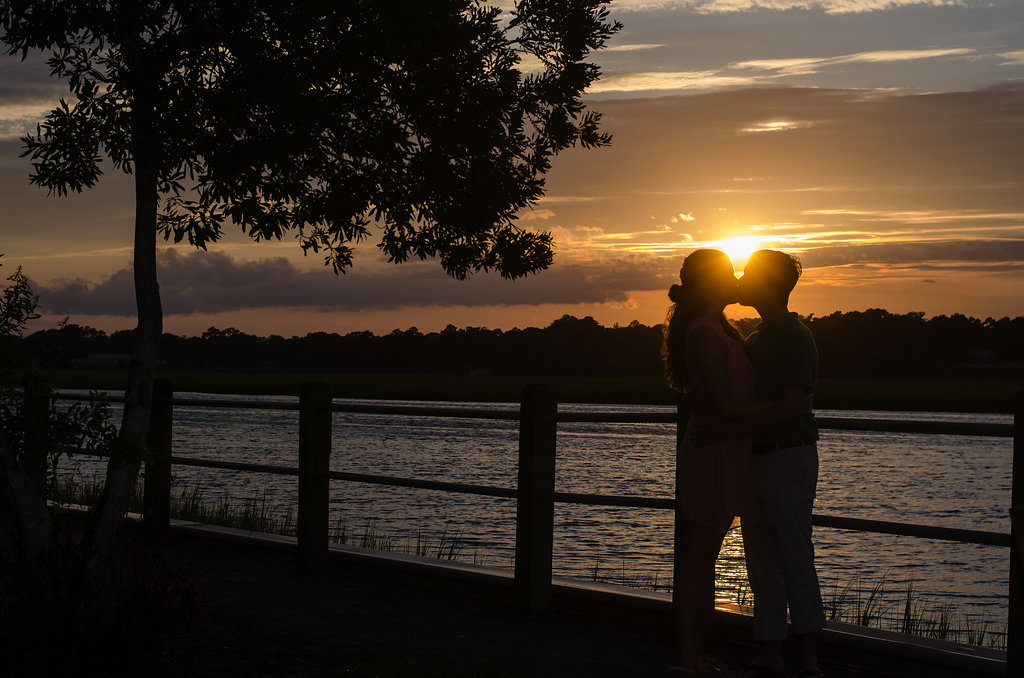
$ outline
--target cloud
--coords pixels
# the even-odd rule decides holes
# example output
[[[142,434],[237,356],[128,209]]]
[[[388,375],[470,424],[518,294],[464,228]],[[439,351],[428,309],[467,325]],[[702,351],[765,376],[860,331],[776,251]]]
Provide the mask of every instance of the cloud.
[[[965,48],[948,48],[944,49],[910,50],[882,50],[870,52],[865,52],[836,57],[829,60],[834,63],[888,63],[953,56],[965,56],[974,54],[976,50]]]
[[[6,105],[0,104],[0,140],[17,140],[29,134],[35,134],[37,123],[43,120],[51,109],[48,105],[36,105],[28,104]]]
[[[600,107],[616,140],[607,152],[607,177],[595,174],[583,156],[569,156],[557,169],[551,185],[560,193],[579,196],[585,186],[603,199],[599,206],[560,206],[558,219],[601,226],[601,234],[572,247],[607,256],[627,250],[656,258],[678,257],[693,248],[740,236],[759,236],[779,247],[805,252],[809,265],[821,268],[864,262],[888,268],[935,260],[953,268],[977,267],[989,272],[1024,260],[1024,205],[1019,188],[1024,178],[1022,120],[1010,113],[1024,107],[1024,85],[1009,85],[970,92],[921,95],[888,92],[802,88],[770,88],[603,102]],[[672,224],[677,232],[651,230],[654,224]],[[785,133],[743,133],[755,129],[786,129]],[[680,213],[697,217],[693,222],[682,223]]]
[[[783,192],[819,193],[791,199],[804,211],[816,209],[872,209],[892,205],[888,212],[926,210],[938,215],[1020,214],[1019,181],[1024,179],[1024,166],[1020,161],[1022,121],[1010,113],[1024,104],[1024,85],[1009,85],[972,92],[927,95],[804,88],[770,88],[724,91],[685,96],[601,102],[596,108],[604,114],[615,140],[605,160],[616,168],[614,183],[603,184],[585,166],[586,158],[574,156],[561,159],[551,186],[560,192],[579,195],[581,188],[559,179],[578,176],[595,194],[610,195],[613,189],[642,188],[648,196],[675,190],[676,195],[727,191],[744,192],[753,208],[763,211],[784,199]],[[767,122],[788,122],[786,134],[742,134],[744,130],[763,128]],[[898,200],[880,200],[880,194],[906,195]],[[759,177],[757,182],[735,182],[735,177]],[[863,190],[872,195],[854,195]]]
[[[865,264],[896,266],[909,266],[920,269],[950,268],[980,270],[1024,270],[1024,239],[980,240],[953,239],[941,242],[886,242],[882,243],[819,247],[802,252],[799,257],[806,268],[816,268]]]
[[[731,62],[719,68],[689,71],[607,71],[602,77],[588,88],[587,93],[592,95],[654,91],[702,91],[763,85],[777,85],[785,78],[804,78],[828,71],[832,73],[848,66],[873,67],[938,59],[977,57],[977,50],[961,47],[951,48],[904,49],[887,49],[819,57],[812,56],[751,59]],[[1000,54],[1004,65],[1017,65],[1013,60],[1015,53]]]
[[[965,0],[686,0],[683,4],[690,6],[700,13],[726,13],[765,10],[787,11],[796,10],[820,10],[830,14],[842,14],[863,13],[892,10],[905,7],[967,7]]]
[[[5,55],[0,61],[0,101],[10,104],[15,104],[27,102],[54,101],[68,94],[68,87],[65,82],[49,77],[49,69],[42,54],[31,52],[25,60]]]
[[[522,221],[545,220],[551,219],[555,216],[555,212],[548,209],[535,209],[523,212],[518,214],[518,219]]]
[[[747,60],[730,64],[730,68],[742,70],[751,70],[769,72],[776,76],[792,76],[818,73],[826,67],[853,64],[887,64],[959,56],[968,56],[976,54],[975,50],[967,48],[936,48],[928,49],[881,50],[848,54],[831,57],[809,57]]]
[[[1001,53],[998,56],[1004,60],[998,65],[1005,66],[1024,66],[1024,50],[1018,50],[1009,52]]]
[[[625,26],[617,39],[628,45],[662,45],[658,49],[597,52],[593,58],[607,78],[672,72],[709,74],[695,82],[686,77],[679,91],[694,91],[701,88],[716,89],[735,84],[718,78],[732,77],[763,85],[795,85],[849,88],[900,88],[921,92],[973,90],[1002,80],[1022,77],[1024,63],[1018,63],[1024,7],[1020,0],[877,2],[735,0],[731,2],[701,2],[627,3],[617,0],[610,7]],[[630,88],[593,90],[590,95],[599,98],[634,96],[645,91],[666,91],[637,88],[638,77],[629,77]],[[769,70],[753,70],[755,64]]]
[[[787,11],[796,10],[820,10],[834,14],[861,13],[891,10],[903,7],[935,7],[968,6],[964,0],[616,0],[614,6],[617,11],[652,11],[676,8],[688,8],[704,14],[745,12],[759,10]]]
[[[916,229],[920,233],[936,233],[947,232],[954,228],[957,232],[973,230],[1018,230],[1024,222],[1024,212],[1010,212],[979,209],[964,210],[906,209],[891,210],[839,208],[828,209],[804,210],[801,214],[809,216],[840,217],[847,221],[890,222],[901,224],[909,224],[933,227]]]
[[[595,196],[575,195],[571,196],[567,195],[545,195],[538,199],[538,203],[582,203],[593,202],[599,199],[599,198]]]
[[[799,58],[764,59],[751,60],[730,64],[730,68],[774,72],[780,75],[803,75],[816,73],[821,65],[828,62],[829,58],[809,57],[801,57]]]
[[[410,263],[369,272],[354,271],[339,277],[323,269],[302,270],[283,257],[244,261],[216,251],[181,254],[170,248],[161,252],[158,268],[165,315],[211,313],[274,308],[311,309],[322,311],[350,311],[431,306],[477,306],[627,303],[630,290],[663,288],[662,270],[641,258],[624,255],[607,265],[594,266],[568,263],[523,280],[506,282],[495,275],[480,274],[467,281],[457,281],[445,276],[435,262]],[[83,280],[58,280],[48,285],[33,283],[44,309],[51,314],[131,316],[135,314],[131,269],[122,269],[94,285]]]
[[[662,47],[664,47],[664,44],[658,43],[654,43],[650,44],[630,44],[616,45],[607,47],[602,51],[613,52],[630,52],[655,49]]]
[[[307,316],[333,312],[410,314],[429,306],[431,315],[516,312],[510,307],[537,308],[549,304],[621,305],[667,287],[681,257],[693,248],[741,236],[761,236],[772,246],[799,252],[824,286],[840,276],[851,285],[863,271],[877,285],[893,285],[888,276],[931,277],[948,286],[955,280],[984,279],[1002,300],[1023,280],[1024,205],[1020,188],[1024,179],[1024,128],[1018,112],[1024,107],[1024,84],[976,91],[925,95],[804,88],[770,88],[654,98],[608,100],[598,106],[616,139],[611,147],[597,151],[568,151],[557,159],[549,178],[549,194],[531,215],[556,237],[556,261],[552,270],[516,283],[481,274],[464,283],[446,278],[434,262],[378,266],[375,251],[357,253],[357,268],[341,278],[293,259],[274,258],[280,250],[254,249],[237,235],[209,254],[179,254],[180,248],[161,254],[160,278],[168,314],[245,314],[271,308],[311,309]],[[26,272],[48,281],[61,274],[71,279],[38,286],[44,304],[59,314],[134,314],[130,276],[120,252],[115,263],[86,268],[56,254],[118,249],[97,236],[101,228],[116,229],[121,244],[130,218],[109,219],[110,199],[60,220],[10,218],[22,197],[11,188],[0,223],[8,252],[15,255],[10,238],[23,232],[42,242]],[[780,134],[743,134],[743,130],[765,125],[765,121],[808,123]],[[82,223],[86,214],[110,223]],[[101,281],[93,271],[118,272]],[[949,300],[967,310],[975,302]],[[829,303],[857,303],[850,296]]]
[[[785,120],[777,120],[758,123],[740,130],[745,133],[754,133],[777,132],[809,127],[812,123],[800,122]]]
[[[749,86],[757,84],[757,80],[750,77],[723,75],[716,71],[696,71],[692,72],[647,72],[607,74],[588,88],[587,93],[594,94],[613,92],[634,92],[668,90],[703,90]]]
[[[17,139],[29,133],[34,133],[37,122],[41,121],[57,104],[61,97],[69,98],[67,83],[48,77],[48,68],[40,55],[32,53],[27,60],[23,62],[8,56],[0,56],[0,140]]]

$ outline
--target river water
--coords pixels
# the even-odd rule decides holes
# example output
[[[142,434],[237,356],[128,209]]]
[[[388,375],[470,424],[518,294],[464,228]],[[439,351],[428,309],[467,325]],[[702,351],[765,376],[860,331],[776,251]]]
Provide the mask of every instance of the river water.
[[[820,469],[815,513],[1008,533],[1013,439],[1002,438],[823,430],[819,445]],[[872,588],[880,591],[873,608],[890,619],[903,617],[909,587],[912,605],[926,618],[974,628],[987,625],[995,640],[1005,630],[1009,552],[1006,548],[816,527],[817,562],[827,608],[846,619],[865,609]],[[334,413],[331,470],[514,488],[517,474],[518,421]],[[411,550],[456,535],[460,560],[511,568],[515,536],[515,500],[336,481],[331,481],[332,525],[343,524],[352,541],[368,532],[390,540],[395,548]],[[555,574],[669,590],[672,576],[672,510],[555,505]],[[675,437],[674,424],[559,423],[555,491],[671,498],[673,490]],[[274,410],[240,410],[193,406],[175,408],[173,440],[174,455],[297,466],[298,412]],[[186,493],[198,484],[205,498],[239,503],[261,496],[279,516],[295,510],[297,478],[179,466],[174,466],[175,492]],[[718,566],[718,599],[724,602],[749,602],[739,528],[728,535]],[[818,410],[818,416],[1010,423],[1009,415]],[[605,412],[672,411],[652,406],[559,404],[559,412]],[[518,403],[371,402],[375,404],[444,406],[518,411]],[[178,393],[182,398],[283,401],[288,398]],[[78,456],[74,461],[83,477],[98,473],[99,465]]]

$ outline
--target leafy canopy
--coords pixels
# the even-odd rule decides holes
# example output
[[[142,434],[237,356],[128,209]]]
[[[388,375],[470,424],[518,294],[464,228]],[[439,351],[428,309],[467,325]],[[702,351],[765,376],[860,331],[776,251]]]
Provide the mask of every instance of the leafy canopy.
[[[3,37],[11,55],[46,50],[52,75],[67,80],[71,93],[24,142],[34,168],[30,181],[60,195],[89,188],[99,180],[104,157],[126,174],[138,170],[141,159],[152,161],[161,202],[158,227],[165,237],[204,248],[233,223],[258,241],[294,233],[304,251],[321,252],[337,272],[352,265],[352,245],[379,231],[378,246],[391,261],[435,257],[457,279],[485,269],[513,279],[547,267],[552,261],[552,236],[519,228],[514,215],[539,200],[553,156],[574,145],[593,148],[611,141],[598,127],[599,115],[584,109],[580,95],[600,73],[585,57],[618,30],[602,0],[520,0],[510,14],[473,0],[349,0],[345,2],[239,0],[0,0]]]

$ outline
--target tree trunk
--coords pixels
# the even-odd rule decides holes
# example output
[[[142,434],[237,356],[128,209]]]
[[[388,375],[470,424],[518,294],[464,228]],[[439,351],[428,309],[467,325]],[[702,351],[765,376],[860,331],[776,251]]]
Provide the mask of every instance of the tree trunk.
[[[127,511],[134,492],[145,448],[152,406],[152,391],[158,359],[159,342],[162,334],[162,312],[156,266],[157,213],[158,205],[157,177],[159,166],[158,148],[154,126],[153,89],[156,82],[137,77],[132,115],[136,211],[134,241],[134,279],[138,320],[125,395],[123,415],[119,436],[108,465],[104,490],[97,504],[91,511],[91,539],[94,552],[105,552],[110,546]]]
[[[31,568],[40,561],[40,556],[54,545],[54,524],[43,497],[38,491],[30,476],[22,469],[5,435],[0,431],[0,505],[11,512],[13,525],[2,525],[0,532],[0,547],[5,560],[9,557],[15,557],[19,560],[17,566]]]

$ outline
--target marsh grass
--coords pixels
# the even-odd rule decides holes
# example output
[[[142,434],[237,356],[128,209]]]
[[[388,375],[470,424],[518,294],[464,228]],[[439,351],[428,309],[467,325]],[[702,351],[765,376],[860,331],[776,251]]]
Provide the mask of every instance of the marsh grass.
[[[876,582],[867,584],[859,577],[841,584],[837,579],[822,589],[827,620],[946,641],[1006,650],[1007,622],[997,623],[983,615],[962,612],[955,603],[948,601],[926,603],[910,578],[899,589],[894,589],[886,571]],[[225,499],[214,502],[203,499],[201,485],[197,482],[171,498],[171,517],[183,520],[294,537],[296,528],[293,512],[278,515],[270,510],[265,489],[238,503]],[[389,552],[401,552],[424,557],[454,561],[464,558],[464,541],[461,531],[446,526],[437,538],[433,539],[421,529],[404,543],[394,535],[380,528],[374,518],[367,519],[360,529],[352,530],[344,516],[339,516],[330,531],[330,542]],[[617,566],[609,567],[595,563],[590,570],[589,580],[643,590],[671,592],[672,583],[662,579],[657,571],[647,571],[630,566],[624,557]],[[85,479],[77,474],[60,479],[54,486],[52,499],[62,504],[93,505],[102,490],[103,482],[97,478]],[[748,586],[741,586],[735,591],[734,602],[742,606],[752,605],[753,599]],[[130,511],[142,512],[142,486],[139,482]],[[472,563],[481,564],[484,558],[474,549]]]
[[[948,600],[930,602],[917,591],[913,578],[909,579],[899,588],[892,588],[887,571],[875,582],[866,585],[859,577],[841,584],[835,580],[826,590],[824,604],[828,620],[951,642],[1005,650],[1007,642],[1006,622],[999,623],[990,619],[987,615],[963,612],[956,603]]]
[[[908,579],[901,588],[894,588],[887,571],[878,580],[868,584],[859,577],[841,584],[837,579],[823,589],[825,613],[829,621],[849,624],[952,642],[1002,650],[1006,650],[1006,623],[999,624],[984,615],[962,612],[955,603],[948,601],[928,603],[916,589],[913,579]],[[636,589],[671,592],[673,582],[661,580],[658,573],[629,568],[624,558],[618,567],[607,568],[596,563],[590,567],[589,578],[593,582],[608,583]],[[742,607],[753,606],[753,596],[747,584],[736,589],[731,601]]]
[[[860,596],[855,597],[856,607],[854,618],[856,624],[869,628],[874,626],[889,615],[893,605],[892,603],[883,599],[883,593],[885,589],[886,573],[870,587],[862,605]]]
[[[271,511],[266,488],[239,502],[228,499],[213,501],[204,498],[200,481],[171,496],[170,516],[175,519],[257,532],[288,536],[296,536],[296,519],[291,509],[282,515]],[[463,554],[462,532],[446,526],[435,541],[419,530],[414,540],[403,544],[396,536],[380,529],[375,518],[368,518],[361,530],[352,530],[344,516],[339,516],[329,532],[329,540],[333,543],[389,552],[402,552],[444,560],[458,560]],[[96,477],[86,479],[76,473],[58,479],[50,499],[59,504],[94,505],[103,489],[103,482]],[[128,509],[134,512],[143,512],[142,483],[137,483],[135,494]],[[480,560],[479,554],[474,551],[473,562]]]
[[[170,511],[172,517],[181,520],[267,533],[294,535],[295,525],[290,512],[284,516],[277,516],[270,510],[265,489],[238,503],[225,499],[213,503],[203,498],[200,483],[196,483],[176,495],[172,493]],[[90,506],[95,504],[103,490],[103,481],[96,477],[86,479],[75,473],[58,479],[50,498],[59,505],[74,504]],[[129,505],[129,511],[141,513],[143,509],[143,484],[139,481]]]
[[[339,516],[329,535],[329,540],[335,544],[357,546],[370,549],[384,551],[396,551],[396,539],[392,536],[378,528],[375,518],[367,518],[362,531],[358,533],[351,532],[344,516]]]
[[[441,534],[435,542],[423,534],[422,529],[417,530],[416,540],[412,552],[419,556],[445,560],[458,560],[462,553],[462,546],[461,531],[457,530],[449,532],[449,526],[445,525]]]
[[[607,583],[641,590],[660,591],[666,592],[671,591],[671,584],[662,581],[657,571],[650,572],[627,566],[626,558],[623,558],[618,568],[606,568],[602,570],[599,563],[595,563],[590,570],[590,580],[599,583]]]

